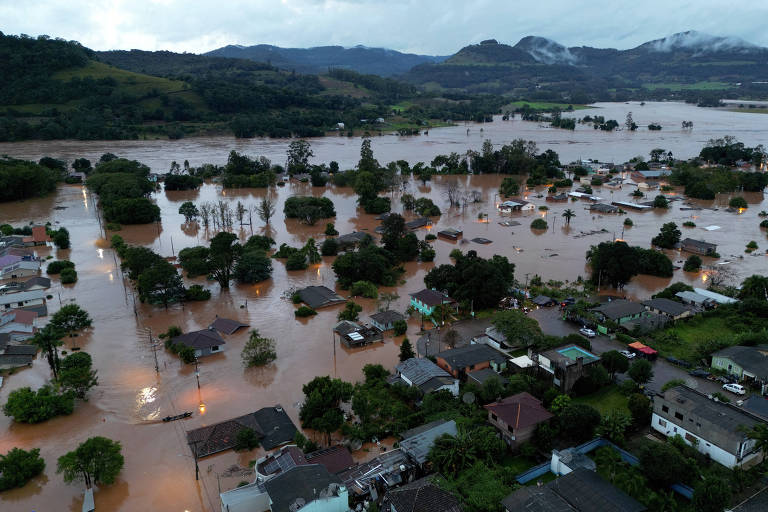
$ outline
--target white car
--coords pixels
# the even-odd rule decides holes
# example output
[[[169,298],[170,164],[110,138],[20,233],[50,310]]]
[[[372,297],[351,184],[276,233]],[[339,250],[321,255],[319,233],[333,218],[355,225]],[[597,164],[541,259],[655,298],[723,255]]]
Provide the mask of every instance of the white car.
[[[623,350],[619,352],[619,353],[626,357],[628,359],[633,359],[636,355],[636,354],[630,351],[626,350]]]
[[[592,330],[588,328],[584,327],[578,330],[578,332],[582,335],[588,338],[594,338],[597,334]]]
[[[744,395],[746,394],[746,390],[742,385],[733,383],[727,383],[722,386],[724,390],[740,395]]]

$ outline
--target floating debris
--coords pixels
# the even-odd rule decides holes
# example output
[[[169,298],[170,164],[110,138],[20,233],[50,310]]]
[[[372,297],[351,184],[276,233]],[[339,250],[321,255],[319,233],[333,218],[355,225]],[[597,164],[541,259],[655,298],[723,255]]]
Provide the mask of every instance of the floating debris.
[[[476,237],[478,238],[473,238],[472,241],[479,244],[488,244],[492,243],[492,240],[486,239],[488,238]]]

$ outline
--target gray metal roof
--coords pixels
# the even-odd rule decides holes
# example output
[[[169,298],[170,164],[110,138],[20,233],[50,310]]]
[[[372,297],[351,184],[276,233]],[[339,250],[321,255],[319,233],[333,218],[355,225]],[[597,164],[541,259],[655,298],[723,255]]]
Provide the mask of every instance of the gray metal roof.
[[[225,334],[230,335],[242,328],[247,328],[249,324],[242,323],[238,321],[221,317],[217,317],[209,326]]]
[[[461,512],[462,510],[456,497],[440,488],[431,481],[431,477],[426,477],[397,488],[389,489],[384,498],[381,509],[385,511],[391,510],[387,506],[391,506],[398,512]]]
[[[628,317],[637,314],[642,313],[645,309],[642,304],[622,299],[617,299],[594,308],[591,310],[601,313],[606,317],[612,320],[617,320],[621,318]]]
[[[319,464],[309,464],[294,467],[272,478],[263,484],[266,489],[272,503],[271,512],[294,512],[300,508],[292,508],[292,505],[301,503],[308,504],[320,498],[337,495],[342,482],[338,476],[330,474],[326,468]]]
[[[298,293],[302,301],[310,307],[315,309],[347,301],[345,299],[332,290],[324,286],[309,286],[298,291]]]
[[[419,386],[424,383],[435,377],[447,377],[453,379],[451,375],[430,360],[425,358],[411,358],[402,362],[396,366],[396,370],[399,374],[403,375],[415,385]]]
[[[365,238],[370,236],[370,234],[362,231],[358,231],[339,236],[336,240],[340,246],[353,245],[362,242]]]
[[[731,346],[714,353],[713,356],[724,357],[733,361],[748,372],[755,375],[760,378],[768,380],[768,345],[760,345],[758,346]]]
[[[456,436],[458,432],[455,421],[451,420],[439,424],[423,432],[404,439],[400,443],[400,448],[408,455],[420,464],[424,464],[426,462],[429,452],[437,438],[445,434]]]
[[[467,346],[441,352],[436,355],[447,362],[453,369],[460,369],[481,363],[488,362],[504,363],[507,359],[505,355],[486,345],[480,344],[473,344]]]
[[[715,251],[718,245],[700,240],[696,240],[691,238],[687,238],[681,241],[681,245],[684,249],[687,246],[693,246],[698,248],[698,249],[707,251],[710,250]]]
[[[651,308],[672,316],[679,316],[690,310],[689,308],[678,302],[665,298],[656,298],[654,299],[650,299],[642,302],[642,304]]]
[[[387,310],[370,315],[370,318],[375,321],[382,324],[386,324],[393,323],[400,320],[404,320],[405,316],[397,311],[391,310]]]
[[[213,329],[204,329],[183,334],[179,336],[172,338],[172,343],[180,343],[188,347],[195,349],[204,349],[222,345],[226,343],[218,332]]]

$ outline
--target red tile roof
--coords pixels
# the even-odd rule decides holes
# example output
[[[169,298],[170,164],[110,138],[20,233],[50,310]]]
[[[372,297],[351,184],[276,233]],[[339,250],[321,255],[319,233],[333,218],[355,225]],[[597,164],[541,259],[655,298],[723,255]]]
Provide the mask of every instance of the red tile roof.
[[[32,229],[32,237],[26,237],[23,239],[25,243],[28,242],[36,242],[34,243],[43,242],[48,242],[52,240],[48,235],[45,226],[33,226]]]
[[[488,410],[497,415],[502,421],[516,429],[529,427],[550,419],[553,415],[543,407],[540,401],[528,393],[524,392],[505,398],[498,402],[493,403],[483,406]]]
[[[36,319],[39,314],[35,311],[25,310],[21,309],[15,310],[14,322],[29,325],[33,325],[35,317]]]

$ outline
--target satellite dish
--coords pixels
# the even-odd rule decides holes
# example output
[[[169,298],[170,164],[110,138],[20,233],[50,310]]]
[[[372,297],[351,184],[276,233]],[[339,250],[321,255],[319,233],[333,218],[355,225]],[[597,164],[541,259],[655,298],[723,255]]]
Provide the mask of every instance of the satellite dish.
[[[467,404],[471,404],[475,402],[476,398],[473,392],[466,392],[462,397],[462,401]]]

